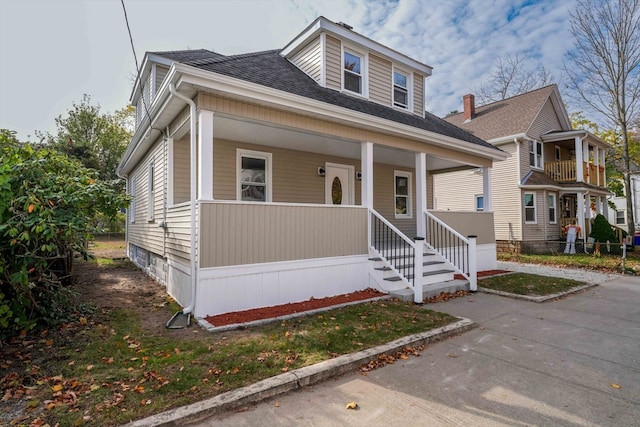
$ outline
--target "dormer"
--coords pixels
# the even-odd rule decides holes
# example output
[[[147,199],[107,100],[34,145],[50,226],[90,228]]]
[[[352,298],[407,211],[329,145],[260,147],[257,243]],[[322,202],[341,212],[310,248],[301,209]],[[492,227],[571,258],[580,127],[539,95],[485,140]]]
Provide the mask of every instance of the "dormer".
[[[151,53],[147,53],[142,64],[140,76],[136,81],[131,95],[130,102],[136,109],[136,128],[141,123],[146,111],[150,109],[155,99],[159,89],[167,74],[173,61],[167,58]]]
[[[323,17],[319,17],[283,49],[280,54],[316,81],[320,86],[332,89],[352,96],[361,97],[386,106],[420,116],[424,116],[425,106],[425,79],[431,75],[432,68],[392,49],[378,43],[353,31],[351,27],[343,23],[335,23]]]

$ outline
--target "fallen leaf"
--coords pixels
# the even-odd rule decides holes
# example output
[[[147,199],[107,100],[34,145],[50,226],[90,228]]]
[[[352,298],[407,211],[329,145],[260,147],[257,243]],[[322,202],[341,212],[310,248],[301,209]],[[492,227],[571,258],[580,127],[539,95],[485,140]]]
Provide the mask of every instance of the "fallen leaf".
[[[447,353],[447,356],[454,358],[457,358],[458,356],[457,354],[453,353]]]
[[[619,384],[613,383],[612,382],[611,387],[616,389],[620,389],[622,387]]]
[[[87,371],[91,371],[94,367],[94,365],[88,365],[86,368]]]
[[[354,410],[358,408],[358,404],[355,402],[350,402],[346,404],[346,409],[352,409]]]
[[[61,384],[57,384],[53,386],[52,389],[54,392],[58,392],[62,390],[63,389],[63,385]]]
[[[34,204],[30,204],[28,208],[28,212],[31,213],[33,212],[34,208]]]
[[[280,403],[278,402],[276,402],[275,405],[275,407],[280,407]]]

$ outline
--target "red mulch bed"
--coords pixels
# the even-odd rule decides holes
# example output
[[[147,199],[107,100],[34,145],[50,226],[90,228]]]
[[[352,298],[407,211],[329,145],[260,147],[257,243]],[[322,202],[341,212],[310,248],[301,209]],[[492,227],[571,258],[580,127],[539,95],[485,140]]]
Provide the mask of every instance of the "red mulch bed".
[[[477,273],[477,277],[480,278],[500,274],[510,273],[510,271],[506,270],[483,270],[485,271],[480,271]],[[461,274],[456,274],[455,273],[454,278],[458,280],[463,280],[464,278]]]
[[[231,312],[213,316],[206,317],[205,320],[216,327],[234,324],[244,323],[257,320],[268,319],[280,316],[288,315],[331,306],[385,296],[386,294],[370,288],[365,290],[353,292],[352,293],[317,299],[313,298],[307,301],[253,309],[243,311]]]

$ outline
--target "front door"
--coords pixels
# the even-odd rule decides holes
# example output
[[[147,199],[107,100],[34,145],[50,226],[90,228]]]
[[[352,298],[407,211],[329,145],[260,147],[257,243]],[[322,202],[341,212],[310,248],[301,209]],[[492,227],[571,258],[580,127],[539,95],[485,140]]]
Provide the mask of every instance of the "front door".
[[[354,166],[331,163],[326,163],[325,168],[325,200],[326,204],[343,205],[352,205],[355,203],[354,198],[354,171]]]

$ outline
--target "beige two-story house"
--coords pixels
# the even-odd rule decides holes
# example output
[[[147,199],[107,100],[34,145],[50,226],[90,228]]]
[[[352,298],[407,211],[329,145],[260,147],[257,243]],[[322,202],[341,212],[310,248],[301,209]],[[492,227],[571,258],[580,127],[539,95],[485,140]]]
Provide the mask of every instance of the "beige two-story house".
[[[137,128],[118,169],[133,200],[128,210],[127,245],[129,257],[159,281],[184,308],[183,312],[199,317],[340,294],[372,287],[388,292],[407,292],[419,303],[427,289],[459,284],[453,276],[463,277],[464,286],[474,289],[477,270],[495,268],[496,254],[491,212],[432,212],[432,173],[457,167],[490,169],[495,161],[507,158],[501,149],[425,111],[426,80],[432,73],[431,67],[353,31],[349,26],[319,17],[282,49],[228,56],[206,50],[147,52],[130,100],[137,108]],[[480,190],[489,198],[489,186]]]
[[[435,172],[434,180],[433,202],[436,209],[490,211],[494,213],[496,237],[499,246],[514,249],[523,246],[530,250],[542,250],[559,246],[556,242],[564,237],[564,227],[575,222],[582,228],[581,238],[584,243],[590,232],[590,219],[601,213],[607,216],[607,198],[610,194],[606,187],[605,156],[611,145],[587,131],[573,129],[556,84],[476,108],[472,94],[463,96],[464,112],[444,118],[449,122],[489,142],[509,154],[508,160],[495,163],[491,170],[470,169]],[[493,197],[488,200],[482,191],[489,184]]]

